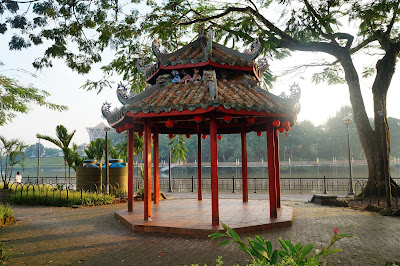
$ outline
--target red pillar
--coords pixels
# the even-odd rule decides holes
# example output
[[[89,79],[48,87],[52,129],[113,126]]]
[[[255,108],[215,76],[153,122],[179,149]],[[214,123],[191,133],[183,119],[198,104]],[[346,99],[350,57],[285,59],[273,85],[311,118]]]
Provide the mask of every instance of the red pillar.
[[[202,154],[201,149],[202,151],[201,135],[199,132],[197,135],[197,164],[198,182],[198,200],[202,200]]]
[[[154,198],[154,204],[158,204],[159,202],[159,138],[158,131],[157,127],[154,131],[153,136],[153,168],[154,174],[153,172],[154,184],[153,192]]]
[[[132,212],[133,210],[133,194],[134,172],[133,143],[133,136],[134,132],[133,128],[127,131],[128,133],[128,212]]]
[[[277,204],[277,208],[281,208],[281,196],[280,177],[280,166],[279,147],[279,138],[277,134],[276,135],[277,131],[275,128],[274,133],[274,138],[275,158],[275,172],[276,192]]]
[[[270,214],[270,218],[277,218],[277,209],[276,190],[276,186],[275,165],[275,151],[274,144],[275,132],[272,128],[268,128],[267,131],[267,139],[268,161],[268,165],[269,187],[269,192]]]
[[[210,136],[211,168],[211,187],[212,193],[211,191],[212,197],[212,225],[215,226],[219,225],[219,221],[218,190],[218,180],[217,149],[217,124],[216,119],[217,118],[213,117],[210,120]]]
[[[151,220],[151,215],[152,217],[151,210],[151,122],[148,118],[145,122],[144,127],[144,220],[146,221]]]
[[[241,142],[242,162],[242,184],[243,190],[243,202],[248,202],[248,176],[247,157],[247,144],[246,133],[243,127],[242,126],[241,133]]]

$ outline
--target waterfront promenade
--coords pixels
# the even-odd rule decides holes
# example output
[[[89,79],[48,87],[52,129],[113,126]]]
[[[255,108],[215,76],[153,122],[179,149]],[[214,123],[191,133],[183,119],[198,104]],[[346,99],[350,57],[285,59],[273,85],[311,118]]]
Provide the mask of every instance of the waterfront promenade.
[[[137,233],[130,230],[113,217],[115,211],[127,208],[126,204],[116,204],[106,206],[71,208],[14,206],[14,212],[18,221],[16,225],[1,228],[1,239],[11,246],[9,265],[45,265],[49,264],[64,265],[181,265],[201,264],[214,265],[219,255],[223,257],[224,265],[244,264],[249,262],[249,257],[237,249],[235,245],[217,247],[218,241],[209,242],[209,239],[178,236]],[[333,233],[331,228],[338,227],[340,232],[352,233],[355,237],[341,240],[334,245],[345,251],[331,256],[328,261],[328,265],[384,265],[389,262],[400,262],[400,219],[352,209],[321,206],[308,203],[312,195],[283,194],[283,204],[294,207],[293,227],[261,232],[258,234],[267,239],[271,239],[276,247],[279,237],[286,239],[292,238],[294,242],[314,243],[315,247],[327,245]],[[167,195],[182,202],[186,198],[193,198],[193,193],[174,193]],[[221,193],[220,198],[240,198],[240,194]],[[265,199],[266,194],[250,194],[250,200]],[[241,235],[247,237],[254,237],[253,233]],[[205,198],[209,198],[210,194],[205,194]]]

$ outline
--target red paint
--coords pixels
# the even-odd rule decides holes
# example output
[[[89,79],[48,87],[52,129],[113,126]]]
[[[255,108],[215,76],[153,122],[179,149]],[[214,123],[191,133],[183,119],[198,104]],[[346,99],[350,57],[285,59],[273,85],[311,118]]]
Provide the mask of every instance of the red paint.
[[[276,194],[277,204],[277,208],[281,208],[281,197],[280,178],[280,168],[279,149],[279,138],[275,135],[277,134],[273,134],[274,136],[274,141],[275,159],[275,180]]]
[[[144,220],[147,221],[151,220],[152,213],[151,212],[151,124],[150,120],[146,120],[145,122],[144,135]]]
[[[128,129],[129,129],[133,128],[133,123],[129,123],[129,122],[125,124],[125,128]]]
[[[198,181],[198,200],[202,200],[202,151],[201,153],[202,148],[201,139],[201,135],[199,134],[197,134],[197,163]]]
[[[153,172],[154,170],[153,176],[154,184],[153,188],[154,194],[153,192],[154,198],[154,204],[159,204],[159,136],[158,131],[156,128],[155,131],[153,135]]]
[[[126,130],[124,126],[119,126],[119,128],[118,128],[120,132],[122,132]]]
[[[243,202],[248,202],[248,176],[247,157],[247,142],[246,133],[243,127],[242,126],[241,138],[241,142],[242,162],[242,168],[243,196]]]
[[[269,192],[270,214],[270,219],[277,218],[277,209],[276,188],[275,166],[275,156],[274,139],[276,134],[272,128],[268,128],[267,131],[267,139],[268,161],[268,165],[269,187]]]
[[[210,157],[211,163],[211,182],[212,210],[212,225],[214,226],[218,226],[219,224],[219,214],[218,191],[218,171],[217,158],[218,160],[217,153],[217,122],[215,117],[210,118],[210,147],[211,159]]]
[[[238,111],[232,108],[230,109],[225,109],[223,106],[213,107],[212,106],[206,109],[198,108],[192,111],[188,110],[176,111],[178,110],[173,110],[170,112],[162,112],[158,113],[150,112],[148,113],[138,112],[134,114],[130,112],[128,112],[122,117],[110,125],[113,127],[115,127],[124,120],[125,117],[142,118],[148,118],[153,117],[157,118],[166,117],[179,116],[190,115],[203,114],[211,112],[215,110],[225,113],[229,114],[242,115],[248,115],[270,117],[281,117],[287,119],[294,116],[294,114],[280,113],[281,114],[274,113],[270,113],[263,111],[257,112],[259,111],[252,111],[242,110]],[[135,121],[138,122],[140,121]]]
[[[134,145],[133,140],[133,136],[134,130],[129,128],[128,133],[128,212],[132,212],[133,210],[133,193],[134,173],[134,164],[133,147]]]

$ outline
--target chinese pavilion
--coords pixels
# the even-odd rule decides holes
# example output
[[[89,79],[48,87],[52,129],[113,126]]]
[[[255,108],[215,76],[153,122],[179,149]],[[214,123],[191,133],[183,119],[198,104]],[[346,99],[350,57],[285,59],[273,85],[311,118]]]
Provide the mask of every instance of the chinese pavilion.
[[[278,132],[290,131],[290,126],[295,124],[297,115],[300,109],[299,103],[300,91],[295,88],[290,96],[278,97],[259,87],[261,76],[268,66],[266,59],[255,62],[261,48],[259,41],[255,40],[249,49],[242,53],[213,42],[211,31],[206,35],[201,29],[198,38],[182,48],[172,53],[161,52],[159,43],[156,39],[151,46],[158,62],[147,66],[144,58],[140,58],[137,65],[150,85],[142,92],[136,95],[128,92],[125,87],[119,86],[117,90],[118,97],[123,106],[111,112],[109,103],[103,103],[102,112],[109,124],[119,132],[128,131],[128,211],[133,211],[133,133],[137,132],[144,137],[144,221],[150,221],[152,216],[151,205],[151,142],[153,140],[154,163],[153,186],[154,195],[159,194],[159,169],[158,138],[159,134],[168,134],[171,138],[174,134],[197,135],[198,143],[198,200],[202,200],[201,138],[210,136],[211,166],[211,179],[212,225],[219,225],[217,146],[219,134],[241,133],[243,203],[248,201],[247,147],[246,142],[246,132],[255,131],[260,136],[263,131],[267,131],[270,218],[277,218],[280,206],[279,145]],[[159,204],[159,198],[155,196],[153,204]]]

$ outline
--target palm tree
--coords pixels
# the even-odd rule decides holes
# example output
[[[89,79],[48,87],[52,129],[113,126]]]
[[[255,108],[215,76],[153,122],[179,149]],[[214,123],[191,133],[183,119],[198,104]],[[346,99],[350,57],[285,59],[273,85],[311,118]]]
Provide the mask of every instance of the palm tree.
[[[66,171],[67,158],[69,151],[68,152],[68,147],[76,131],[75,129],[72,133],[68,133],[67,129],[62,125],[58,125],[56,128],[56,133],[57,139],[49,136],[43,135],[38,135],[38,138],[43,139],[49,141],[60,148],[62,151],[64,155],[65,176],[65,179],[67,176],[67,169]]]
[[[0,165],[2,181],[4,182],[4,188],[7,189],[8,187],[8,178],[7,180],[8,172],[8,165],[13,165],[10,163],[12,159],[13,164],[16,159],[16,149],[17,151],[19,146],[20,152],[22,155],[22,151],[26,146],[21,142],[17,139],[12,139],[9,141],[2,136],[0,136],[0,140],[2,145],[0,148]],[[6,162],[5,160],[5,165],[4,176],[3,173],[3,165],[2,160],[5,155]]]
[[[66,161],[69,167],[69,175],[68,173],[69,179],[69,183],[70,181],[70,169],[73,168],[76,172],[77,166],[82,162],[82,158],[81,160],[78,150],[78,145],[75,143],[72,144],[72,149],[68,148],[67,151],[66,157]]]
[[[24,169],[24,158],[25,160],[24,153],[25,149],[29,146],[27,145],[26,145],[22,142],[18,142],[15,147],[15,148],[9,155],[9,164],[11,168],[10,171],[10,176],[12,176],[14,166],[18,164]]]

